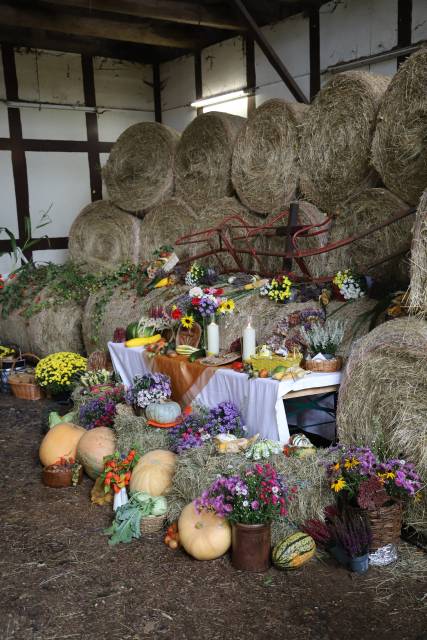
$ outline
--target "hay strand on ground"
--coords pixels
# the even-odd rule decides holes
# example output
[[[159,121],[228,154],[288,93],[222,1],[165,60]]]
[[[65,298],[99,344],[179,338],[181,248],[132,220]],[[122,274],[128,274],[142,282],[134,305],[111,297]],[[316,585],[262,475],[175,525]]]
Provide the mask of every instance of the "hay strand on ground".
[[[411,205],[416,206],[427,184],[427,48],[424,47],[409,57],[393,77],[383,99],[378,115],[372,150],[373,164],[387,187]]]
[[[156,206],[148,212],[142,220],[141,237],[142,256],[146,259],[150,259],[153,251],[163,245],[173,245],[177,239],[194,231],[194,227],[200,220],[199,215],[196,215],[192,208],[181,199],[176,197],[172,197]],[[182,246],[174,246],[178,257],[182,258],[190,256],[193,250],[194,245]]]
[[[232,194],[231,171],[231,164],[232,152],[235,140],[246,119],[241,117],[219,112],[210,112],[198,116],[183,132],[178,148],[176,158],[176,191],[178,196],[191,203],[194,209],[204,206],[210,201]]]
[[[426,479],[427,472],[427,321],[413,318],[403,318],[384,323],[354,344],[340,386],[337,415],[338,433],[342,442],[371,446],[376,437],[381,434],[390,455],[414,462],[420,475]]]
[[[400,286],[407,286],[409,279],[409,267],[404,253],[399,256],[368,269],[370,265],[389,256],[402,251],[409,251],[412,235],[413,216],[411,215],[397,221],[392,224],[377,231],[356,242],[325,254],[325,274],[332,274],[342,269],[351,268],[359,273],[371,276],[380,281],[394,284],[396,289]],[[369,228],[386,221],[401,209],[409,208],[406,204],[396,196],[386,189],[380,188],[373,188],[364,190],[339,207],[340,214],[333,222],[330,233],[330,242],[335,242],[356,235]]]
[[[280,99],[270,99],[257,108],[240,132],[235,143],[232,162],[232,177],[233,185],[242,203],[250,209],[259,213],[266,214],[283,209],[295,196],[298,180],[298,133],[297,126],[309,107],[292,103],[288,103]]]
[[[411,250],[410,267],[410,287],[409,298],[411,313],[427,317],[427,189],[422,196],[417,210],[415,223],[413,231],[413,237]]]
[[[138,263],[141,258],[141,221],[134,216],[118,209],[108,201],[100,200],[87,205],[79,214],[74,221],[69,232],[69,250],[71,260],[88,271],[94,272],[111,271],[125,262]]]
[[[370,151],[378,108],[390,79],[361,71],[349,71],[337,75],[320,90],[301,124],[300,159],[300,188],[305,198],[330,215],[334,213],[336,206],[364,188],[375,185],[376,177],[370,166]]]
[[[176,148],[180,137],[177,131],[160,123],[152,122],[143,122],[131,126],[121,134],[111,150],[108,160],[103,171],[103,175],[110,200],[123,210],[139,214],[172,195],[174,188],[174,165]]]

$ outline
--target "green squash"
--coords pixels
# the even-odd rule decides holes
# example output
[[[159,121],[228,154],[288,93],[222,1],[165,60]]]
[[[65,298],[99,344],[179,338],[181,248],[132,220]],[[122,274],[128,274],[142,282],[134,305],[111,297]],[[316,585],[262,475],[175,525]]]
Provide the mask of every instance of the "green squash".
[[[128,340],[132,339],[137,338],[139,337],[138,326],[139,322],[132,322],[127,326],[126,331],[126,339]]]
[[[181,408],[178,403],[171,401],[160,402],[152,403],[145,408],[146,419],[162,424],[174,423],[181,414]]]
[[[280,569],[290,570],[298,568],[303,564],[309,560],[315,555],[316,547],[315,543],[312,537],[305,533],[301,532],[296,532],[281,540],[274,548],[272,554],[273,564]]]

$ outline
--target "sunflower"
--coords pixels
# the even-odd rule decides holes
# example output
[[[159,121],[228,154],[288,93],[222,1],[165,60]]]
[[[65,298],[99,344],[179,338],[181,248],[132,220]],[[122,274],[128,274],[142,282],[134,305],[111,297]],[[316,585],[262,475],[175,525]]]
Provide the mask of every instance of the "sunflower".
[[[194,320],[193,316],[186,315],[181,318],[181,323],[183,327],[187,329],[191,329],[192,328],[194,324]]]
[[[345,481],[343,477],[342,476],[332,483],[331,484],[331,490],[332,488],[335,492],[339,492],[340,491],[347,486]]]
[[[232,313],[235,308],[235,304],[234,300],[230,299],[225,299],[220,305],[218,311],[223,314],[228,313]]]
[[[361,463],[354,457],[350,459],[345,459],[344,467],[347,469],[351,469],[359,465]]]

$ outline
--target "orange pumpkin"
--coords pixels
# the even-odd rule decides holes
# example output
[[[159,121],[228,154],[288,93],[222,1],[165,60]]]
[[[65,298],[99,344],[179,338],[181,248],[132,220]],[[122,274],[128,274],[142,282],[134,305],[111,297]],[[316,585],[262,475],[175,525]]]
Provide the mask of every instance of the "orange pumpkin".
[[[90,478],[95,479],[104,470],[103,458],[114,453],[116,446],[116,439],[112,429],[105,427],[97,427],[86,432],[80,440],[77,449],[77,458],[83,466],[85,471]]]
[[[210,560],[215,559],[223,555],[228,550],[231,545],[231,528],[226,519],[218,517],[214,512],[209,512],[204,510],[200,513],[196,510],[194,501],[185,507],[182,512],[178,521],[179,541],[187,553],[196,559],[201,560]]]
[[[159,449],[150,452],[141,457],[133,470],[129,485],[131,493],[141,491],[145,492],[153,496],[157,496],[164,495],[171,487],[176,464],[176,454],[166,450]]]
[[[66,458],[76,458],[77,447],[80,440],[87,431],[80,426],[70,423],[59,423],[50,429],[43,439],[39,449],[39,457],[43,466],[48,466],[53,464],[58,461],[61,457]]]

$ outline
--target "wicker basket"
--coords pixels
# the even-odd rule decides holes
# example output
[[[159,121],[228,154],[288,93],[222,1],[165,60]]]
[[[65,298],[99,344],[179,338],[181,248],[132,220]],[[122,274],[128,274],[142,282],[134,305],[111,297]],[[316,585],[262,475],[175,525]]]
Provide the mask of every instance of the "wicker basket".
[[[402,504],[395,502],[388,506],[383,506],[373,510],[366,510],[366,514],[371,528],[372,540],[370,548],[373,551],[389,544],[394,544],[398,543],[400,537],[402,524]]]
[[[15,363],[14,361],[8,380],[12,393],[16,397],[22,399],[36,401],[44,397],[44,393],[40,386],[36,383],[34,374],[25,371],[17,373],[15,373]],[[25,353],[21,357],[31,358],[37,361],[40,359],[33,354]]]
[[[53,488],[63,488],[72,486],[73,476],[73,469],[69,467],[59,467],[56,465],[51,465],[44,468],[42,474],[42,481],[45,486]],[[83,467],[79,466],[77,484],[82,483],[83,473]]]
[[[288,368],[299,365],[301,361],[301,354],[296,354],[294,355],[290,355],[286,357],[276,355],[268,356],[259,355],[255,355],[250,358],[250,362],[252,367],[255,371],[259,371],[263,369],[267,370],[269,372],[273,371],[276,367],[281,366]]]
[[[154,533],[162,530],[165,520],[165,515],[161,516],[149,516],[141,519],[140,529],[142,534]]]
[[[339,355],[333,358],[328,360],[313,360],[315,359],[304,360],[302,363],[302,367],[307,370],[315,372],[335,372],[341,370],[342,366],[342,359]]]

